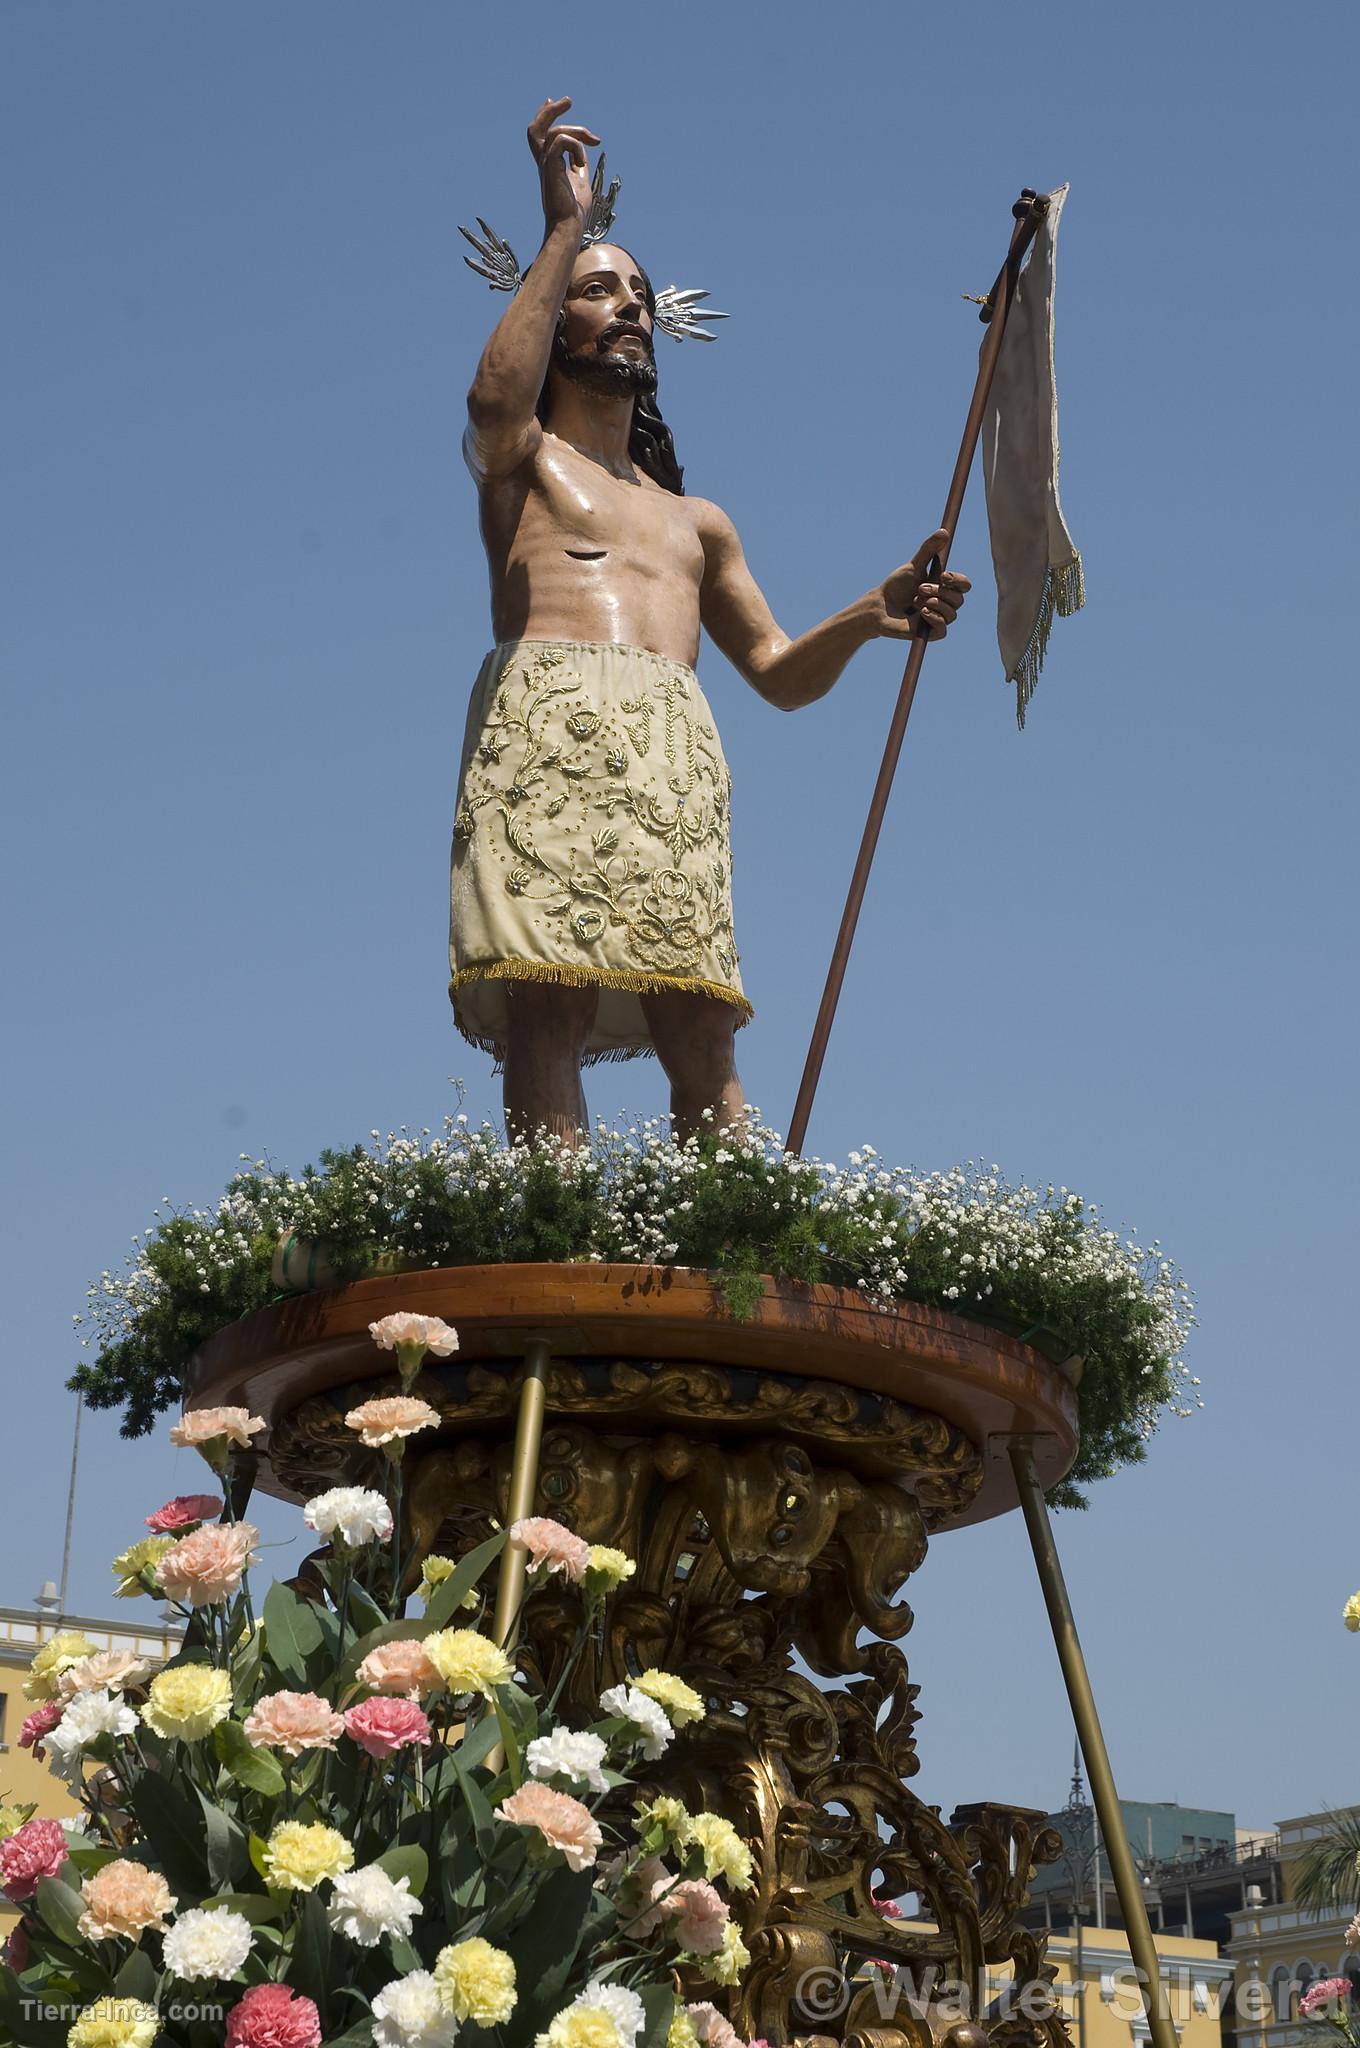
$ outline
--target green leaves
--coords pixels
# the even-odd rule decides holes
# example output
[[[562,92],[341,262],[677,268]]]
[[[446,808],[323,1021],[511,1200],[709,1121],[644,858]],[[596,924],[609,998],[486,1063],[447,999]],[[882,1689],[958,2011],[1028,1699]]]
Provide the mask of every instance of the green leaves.
[[[60,1941],[76,1947],[82,1940],[78,1923],[84,1908],[81,1893],[57,1877],[43,1876],[39,1879],[36,1894],[37,1909],[44,1923]]]
[[[266,1798],[275,1799],[282,1796],[285,1786],[283,1771],[277,1761],[268,1750],[257,1748],[250,1744],[240,1721],[228,1720],[214,1729],[214,1743],[218,1758],[236,1782]]]
[[[354,1685],[359,1665],[377,1647],[398,1640],[418,1640],[446,1626],[459,1609],[464,1598],[475,1586],[503,1549],[507,1538],[501,1531],[473,1549],[460,1561],[453,1572],[435,1591],[422,1616],[388,1622],[371,1630],[350,1649],[342,1664],[336,1690],[337,1698]]]
[[[312,1690],[321,1682],[327,1668],[325,1623],[320,1608],[282,1583],[274,1583],[266,1596],[263,1612],[266,1654],[270,1663],[290,1690]]]
[[[197,1897],[210,1886],[199,1795],[182,1780],[172,1780],[157,1770],[143,1772],[127,1799],[158,1865],[174,1893],[182,1899]]]
[[[389,1850],[374,1859],[394,1882],[399,1882],[404,1877],[408,1879],[410,1892],[418,1897],[423,1893],[428,1879],[429,1863],[426,1853],[419,1846],[400,1846]]]

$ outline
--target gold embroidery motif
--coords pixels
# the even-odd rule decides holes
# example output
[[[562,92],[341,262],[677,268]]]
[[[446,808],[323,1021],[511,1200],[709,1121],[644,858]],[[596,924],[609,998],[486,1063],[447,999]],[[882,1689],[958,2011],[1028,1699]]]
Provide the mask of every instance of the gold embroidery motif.
[[[480,727],[470,738],[454,831],[454,988],[482,977],[573,980],[634,989],[688,987],[722,997],[749,1014],[738,976],[730,890],[730,778],[706,703],[691,670],[633,649],[527,643],[499,671]]]

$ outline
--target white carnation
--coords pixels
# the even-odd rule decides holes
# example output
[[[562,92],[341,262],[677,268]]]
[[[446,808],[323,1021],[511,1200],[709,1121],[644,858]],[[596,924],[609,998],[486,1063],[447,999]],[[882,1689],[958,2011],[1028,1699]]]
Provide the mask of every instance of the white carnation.
[[[134,1732],[137,1725],[136,1715],[122,1700],[102,1689],[77,1694],[65,1707],[60,1721],[43,1739],[50,1770],[71,1784],[80,1777],[82,1754],[103,1735],[124,1736]]]
[[[229,1979],[242,1969],[252,1947],[253,1935],[249,1920],[226,1906],[211,1909],[193,1908],[180,1913],[164,1936],[163,1949],[166,1968],[176,1977],[186,1982],[198,1979]]]
[[[319,1534],[332,1539],[338,1534],[347,1545],[356,1548],[373,1541],[386,1541],[392,1534],[393,1522],[392,1512],[385,1498],[375,1490],[352,1486],[333,1488],[309,1500],[304,1507],[304,1521]]]
[[[602,1738],[592,1733],[559,1729],[550,1735],[535,1738],[528,1745],[526,1755],[530,1773],[534,1778],[545,1780],[560,1775],[598,1792],[605,1792],[609,1786],[602,1767],[608,1746]]]
[[[626,2048],[630,2048],[644,2027],[645,2015],[641,1999],[635,1991],[616,1984],[596,1983],[588,1986],[573,2002],[569,2009],[602,2011],[613,2021]]]
[[[637,1731],[633,1740],[640,1744],[644,1758],[651,1760],[659,1758],[674,1736],[674,1728],[663,1708],[648,1695],[630,1685],[620,1684],[606,1690],[601,1696],[601,1706],[606,1713],[620,1717],[632,1723]]]
[[[385,1935],[409,1938],[415,1917],[424,1910],[419,1900],[410,1896],[410,1879],[404,1876],[395,1881],[376,1863],[335,1877],[327,1915],[330,1927],[363,1948],[376,1947]]]
[[[424,1970],[418,1970],[391,1982],[373,1998],[371,2008],[375,2024],[373,2032],[375,2048],[452,2048],[460,2023],[441,2003],[433,1974]]]

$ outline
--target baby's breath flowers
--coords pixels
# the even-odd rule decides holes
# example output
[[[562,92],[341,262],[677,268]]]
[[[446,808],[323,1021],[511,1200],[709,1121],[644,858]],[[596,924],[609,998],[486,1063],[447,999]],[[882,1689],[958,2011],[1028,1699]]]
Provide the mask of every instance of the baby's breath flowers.
[[[322,1170],[295,1176],[249,1160],[214,1209],[159,1216],[118,1276],[106,1271],[92,1287],[81,1342],[97,1354],[73,1376],[93,1407],[125,1406],[125,1433],[144,1434],[158,1410],[178,1401],[188,1359],[215,1332],[274,1297],[269,1261],[281,1233],[324,1246],[337,1282],[360,1278],[385,1253],[409,1268],[525,1260],[590,1260],[706,1269],[735,1314],[749,1313],[760,1296],[762,1276],[856,1287],[882,1308],[909,1299],[994,1325],[1045,1347],[1056,1360],[1081,1355],[1081,1448],[1077,1465],[1051,1496],[1058,1504],[1081,1505],[1081,1486],[1141,1457],[1163,1414],[1187,1415],[1202,1403],[1181,1354],[1195,1321],[1191,1293],[1161,1249],[1104,1226],[1096,1209],[1067,1188],[1008,1184],[997,1167],[971,1163],[939,1172],[886,1168],[868,1145],[844,1166],[793,1157],[753,1113],[744,1128],[677,1144],[665,1119],[596,1129],[592,1144],[571,1151],[549,1141],[507,1143],[491,1128],[449,1118],[443,1136],[373,1133],[371,1145],[322,1154]],[[439,1318],[401,1311],[372,1325],[375,1341],[394,1351],[407,1388],[426,1356],[450,1357],[458,1338]],[[241,1438],[219,1425],[214,1456],[226,1457]],[[182,1436],[215,1426],[191,1410],[178,1426]],[[234,1411],[248,1443],[260,1419]]]

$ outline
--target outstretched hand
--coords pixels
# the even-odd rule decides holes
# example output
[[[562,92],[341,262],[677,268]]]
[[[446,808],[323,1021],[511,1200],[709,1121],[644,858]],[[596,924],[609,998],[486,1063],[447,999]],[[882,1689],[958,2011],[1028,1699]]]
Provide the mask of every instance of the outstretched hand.
[[[874,610],[874,629],[878,637],[934,641],[943,639],[971,587],[969,578],[946,569],[934,580],[925,580],[930,559],[950,544],[950,536],[946,529],[938,529],[921,544],[911,561],[892,573],[868,598]]]
[[[560,221],[576,221],[584,229],[593,199],[586,147],[599,147],[600,137],[584,126],[560,124],[560,116],[573,105],[569,97],[546,100],[529,125],[526,137],[539,168],[545,221],[550,226]]]

